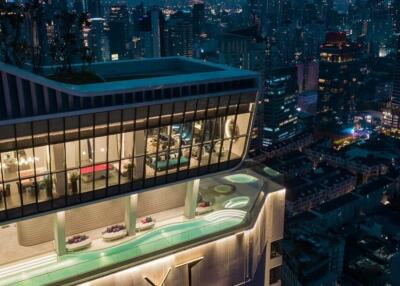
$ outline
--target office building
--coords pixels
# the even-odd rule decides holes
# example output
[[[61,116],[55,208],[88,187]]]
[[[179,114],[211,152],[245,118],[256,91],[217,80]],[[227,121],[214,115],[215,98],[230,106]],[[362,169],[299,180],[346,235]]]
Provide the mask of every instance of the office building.
[[[233,285],[253,282],[257,285],[280,285],[278,273],[283,259],[272,248],[283,236],[284,203],[285,191],[264,167],[243,162],[247,152],[255,105],[259,91],[259,78],[256,73],[180,57],[95,63],[89,69],[99,77],[95,82],[75,84],[56,81],[1,63],[1,87],[0,154],[1,162],[0,185],[0,224],[7,226],[0,229],[0,240],[4,251],[0,258],[0,282],[9,285],[20,283],[35,285],[49,284],[72,285],[91,281],[90,285],[170,284],[175,285]],[[256,272],[266,273],[260,281]],[[53,69],[43,71],[49,76]]]
[[[294,66],[293,68],[285,68],[277,69],[267,74],[264,85],[264,105],[263,140],[263,146],[266,147],[294,137],[298,131],[298,120],[296,107],[297,105],[297,70]]]

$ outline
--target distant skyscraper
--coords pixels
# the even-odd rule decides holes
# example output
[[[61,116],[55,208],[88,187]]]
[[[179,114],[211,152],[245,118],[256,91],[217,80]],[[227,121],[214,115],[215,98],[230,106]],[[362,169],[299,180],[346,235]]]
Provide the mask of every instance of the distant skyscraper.
[[[193,53],[193,36],[192,21],[192,17],[190,13],[186,11],[179,11],[171,16],[169,20],[166,24],[165,36],[166,44],[165,42],[166,54],[168,56],[185,56],[192,57]]]
[[[151,25],[152,41],[152,45],[153,57],[160,57],[161,55],[161,43],[160,18],[160,10],[156,8],[154,8],[151,12]]]
[[[161,12],[158,8],[154,8],[146,14],[141,16],[137,21],[139,33],[138,36],[140,40],[141,52],[141,56],[146,58],[159,57],[161,56],[161,22],[163,16]]]
[[[319,84],[319,91],[317,112],[318,114],[318,123],[324,125],[338,123],[340,124],[348,122],[354,109],[354,105],[355,97],[354,90],[358,80],[358,57],[361,50],[361,46],[348,40],[344,32],[327,33],[325,43],[321,46],[320,51]]]
[[[394,73],[394,79],[392,92],[390,104],[388,109],[383,112],[383,124],[384,132],[396,136],[400,136],[400,36],[398,42],[396,62]]]
[[[267,73],[264,85],[264,116],[263,139],[263,146],[267,147],[271,145],[291,138],[297,134],[298,120],[296,107],[297,103],[297,71],[296,67],[292,67],[288,68],[280,68]]]
[[[400,38],[399,36],[398,41],[397,51],[396,64],[394,74],[394,81],[392,95],[392,103],[400,107]]]
[[[87,0],[87,11],[90,15],[90,17],[95,18],[99,17],[103,17],[104,13],[104,11],[102,5],[101,0]]]
[[[127,6],[123,4],[119,4],[111,6],[109,17],[109,27],[110,29],[109,36],[111,59],[114,60],[126,58],[128,53],[128,32],[129,16]]]
[[[90,29],[88,33],[88,44],[90,49],[93,54],[95,61],[106,61],[110,60],[110,54],[108,37],[106,36],[105,25],[105,20],[102,18],[92,18],[91,20]]]
[[[193,35],[195,39],[198,39],[202,31],[204,23],[205,11],[205,7],[204,2],[195,2],[193,6]]]

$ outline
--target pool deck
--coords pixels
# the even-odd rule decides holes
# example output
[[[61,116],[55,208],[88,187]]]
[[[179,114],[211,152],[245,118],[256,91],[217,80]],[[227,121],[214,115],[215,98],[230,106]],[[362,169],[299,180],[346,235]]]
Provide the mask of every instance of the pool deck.
[[[240,170],[225,176],[215,176],[202,180],[200,188],[203,198],[213,198],[214,211],[191,219],[184,218],[181,213],[177,215],[170,214],[170,218],[159,221],[154,229],[128,237],[111,244],[95,243],[92,248],[64,255],[58,258],[50,257],[36,258],[40,263],[29,268],[23,267],[18,271],[0,278],[0,285],[40,285],[59,284],[66,285],[80,279],[120,267],[126,267],[142,263],[147,259],[167,255],[178,250],[186,249],[202,243],[208,242],[250,227],[254,223],[265,198],[265,193],[278,191],[283,188],[272,181],[267,179],[263,168],[254,171],[249,169]],[[213,189],[220,184],[230,184],[234,187],[232,192],[227,194],[220,194]]]

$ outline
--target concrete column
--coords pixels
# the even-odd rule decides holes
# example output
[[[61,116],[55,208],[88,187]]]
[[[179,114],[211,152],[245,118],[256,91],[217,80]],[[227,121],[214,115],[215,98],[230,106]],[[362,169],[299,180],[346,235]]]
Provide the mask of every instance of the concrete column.
[[[134,141],[135,140],[134,144],[135,156],[140,155],[144,155],[145,153],[145,130],[135,131]],[[143,176],[144,160],[144,156],[137,158],[134,159],[134,166],[133,177],[136,178],[142,178]]]
[[[53,219],[53,223],[54,243],[56,252],[58,256],[64,255],[66,253],[65,242],[66,238],[65,237],[65,211],[59,211],[54,215]]]
[[[186,185],[186,195],[185,200],[184,213],[185,217],[190,219],[195,217],[195,211],[196,211],[198,195],[199,191],[200,179],[194,179],[196,180],[189,181]]]
[[[125,200],[125,225],[127,229],[128,235],[134,235],[136,231],[136,227],[137,209],[138,194],[134,194],[126,197]]]

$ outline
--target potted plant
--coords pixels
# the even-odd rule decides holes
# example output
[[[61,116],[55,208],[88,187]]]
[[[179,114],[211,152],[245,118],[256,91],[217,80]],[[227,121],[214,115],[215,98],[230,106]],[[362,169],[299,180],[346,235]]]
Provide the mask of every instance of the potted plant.
[[[130,181],[133,179],[133,165],[132,163],[128,163],[127,166],[127,176]]]
[[[45,188],[47,196],[50,197],[52,196],[52,178],[49,174],[48,176],[45,176],[43,180],[43,187]]]
[[[71,173],[70,177],[71,187],[72,193],[74,194],[78,193],[78,184],[79,176],[76,172],[72,172],[74,173]]]

